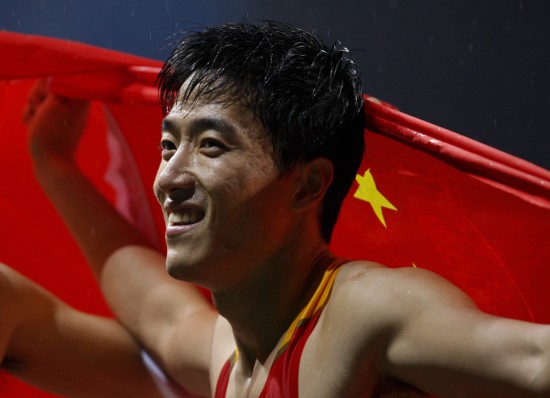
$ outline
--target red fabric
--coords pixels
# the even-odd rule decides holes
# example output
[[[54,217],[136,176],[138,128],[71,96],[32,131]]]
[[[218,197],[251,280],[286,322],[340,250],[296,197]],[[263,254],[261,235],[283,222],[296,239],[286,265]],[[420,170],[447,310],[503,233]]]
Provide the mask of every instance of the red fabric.
[[[367,101],[366,141],[367,150],[358,180],[366,185],[372,176],[380,194],[388,201],[381,210],[385,227],[375,213],[370,203],[354,196],[360,184],[355,184],[346,200],[334,235],[333,248],[339,255],[375,260],[393,267],[414,265],[438,272],[469,293],[485,311],[521,319],[550,323],[550,290],[547,285],[550,275],[550,247],[548,235],[550,228],[550,172],[454,133],[401,113],[387,105]],[[161,112],[153,84],[160,62],[68,41],[4,32],[0,32],[0,140],[0,179],[3,189],[0,199],[0,259],[36,281],[76,308],[102,314],[109,313],[79,251],[34,179],[26,145],[25,131],[19,117],[29,88],[36,78],[49,78],[52,92],[94,100],[90,123],[78,158],[89,176],[121,210],[152,235],[162,236],[162,221],[151,188],[158,160],[157,150]],[[47,397],[47,393],[37,392],[3,375],[0,380],[0,395],[7,397]]]
[[[277,360],[273,364],[268,377],[259,398],[277,398],[281,397],[298,398],[298,378],[300,365],[300,361],[304,347],[309,337],[313,331],[321,314],[320,310],[310,320],[296,328],[288,347]]]
[[[0,197],[0,260],[42,285],[69,304],[81,310],[106,315],[110,313],[79,250],[34,178],[26,144],[25,130],[20,117],[29,89],[37,78],[48,78],[53,92],[95,100],[90,113],[90,122],[80,147],[78,158],[86,173],[107,196],[125,213],[161,242],[163,220],[149,210],[157,207],[151,188],[159,157],[158,152],[159,127],[162,116],[153,84],[160,62],[141,58],[71,42],[4,32],[0,32],[0,48],[3,55],[0,67],[0,180],[3,188]],[[0,371],[0,396],[33,398],[53,396],[29,387]],[[144,204],[137,213],[132,202]]]
[[[550,256],[550,172],[524,161],[454,133],[401,113],[385,105],[367,101],[366,155],[359,172],[362,176],[368,169],[375,180],[377,189],[397,210],[382,208],[386,228],[379,220],[368,202],[353,197],[360,184],[355,184],[344,205],[335,233],[333,248],[337,253],[378,261],[392,267],[415,266],[430,269],[446,277],[473,297],[482,309],[498,315],[550,324],[550,292],[548,288]]]
[[[314,317],[305,322],[300,324],[295,330],[289,345],[281,355],[273,364],[270,370],[266,382],[258,398],[298,398],[298,376],[301,356],[306,343],[309,337],[313,331],[321,314],[321,310],[314,315]],[[215,394],[215,398],[225,398],[232,369],[230,359],[224,365],[218,378]]]
[[[229,378],[231,373],[232,367],[229,359],[224,365],[218,377],[215,394],[215,398],[225,398],[229,382]]]

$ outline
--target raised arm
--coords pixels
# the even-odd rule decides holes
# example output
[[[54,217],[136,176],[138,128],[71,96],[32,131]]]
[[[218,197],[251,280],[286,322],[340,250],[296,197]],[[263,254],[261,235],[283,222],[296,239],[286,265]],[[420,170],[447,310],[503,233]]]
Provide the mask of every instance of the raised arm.
[[[128,397],[161,397],[141,360],[139,346],[115,320],[90,315],[74,310],[34,283],[8,267],[0,263],[0,312],[2,316],[0,322],[0,362],[2,369],[39,388],[66,396],[83,397],[117,398]]]
[[[356,294],[363,296],[365,303],[378,303],[365,312],[355,312],[356,319],[364,322],[365,329],[372,328],[372,319],[377,319],[378,331],[383,331],[383,344],[379,344],[378,368],[383,376],[394,378],[441,397],[550,397],[550,326],[539,325],[491,316],[480,311],[466,295],[448,282],[430,272],[417,269],[403,269],[393,270],[376,268],[361,274],[358,278],[361,283],[352,284]]]
[[[86,123],[88,106],[86,102],[47,95],[39,106],[30,106],[25,118],[28,122],[29,142],[36,176],[53,204],[75,238],[98,279],[107,300],[119,319],[173,378],[193,391],[205,395],[209,394],[207,369],[210,351],[210,336],[216,316],[209,304],[195,287],[172,279],[165,273],[164,256],[152,249],[136,228],[126,221],[95,188],[75,164],[75,152]],[[37,87],[31,95],[30,105],[33,97],[42,98],[41,87]]]

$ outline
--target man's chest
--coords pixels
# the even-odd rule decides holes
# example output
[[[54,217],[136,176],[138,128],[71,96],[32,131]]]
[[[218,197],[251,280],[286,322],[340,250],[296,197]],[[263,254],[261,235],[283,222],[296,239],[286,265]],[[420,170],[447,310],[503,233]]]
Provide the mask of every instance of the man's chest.
[[[251,375],[246,377],[238,361],[233,364],[227,363],[225,369],[221,372],[216,397],[234,398],[279,398],[310,397],[314,398],[371,397],[377,383],[377,376],[373,365],[367,361],[360,365],[350,358],[346,359],[340,354],[334,356],[334,350],[327,347],[320,347],[313,337],[311,341],[301,347],[291,344],[281,353],[274,353],[265,364],[256,364]],[[224,384],[223,378],[227,378],[227,385],[225,389],[219,387]],[[399,395],[385,395],[385,397],[396,397]]]

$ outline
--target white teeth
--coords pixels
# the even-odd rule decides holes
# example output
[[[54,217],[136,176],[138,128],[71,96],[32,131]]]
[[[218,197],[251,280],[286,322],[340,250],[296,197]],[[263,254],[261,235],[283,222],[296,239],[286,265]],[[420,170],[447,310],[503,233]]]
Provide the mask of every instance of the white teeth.
[[[185,223],[189,223],[190,221],[190,217],[189,213],[186,213],[182,214],[182,222]]]
[[[174,224],[183,222],[182,221],[182,215],[178,213],[170,213],[168,217],[168,219],[169,223]]]
[[[198,222],[202,218],[202,214],[199,210],[191,209],[183,209],[176,212],[170,212],[168,215],[168,223],[173,225],[176,224],[190,224]]]

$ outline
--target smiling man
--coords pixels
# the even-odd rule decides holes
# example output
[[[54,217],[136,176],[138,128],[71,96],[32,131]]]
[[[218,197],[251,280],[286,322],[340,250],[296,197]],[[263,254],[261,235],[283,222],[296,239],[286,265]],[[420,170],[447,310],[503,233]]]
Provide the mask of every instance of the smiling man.
[[[550,396],[550,327],[486,316],[457,288],[435,275],[419,269],[389,269],[373,262],[336,258],[327,247],[342,202],[354,178],[363,152],[362,90],[358,71],[345,48],[326,46],[309,33],[282,23],[269,22],[261,24],[227,24],[189,35],[177,47],[158,75],[162,101],[167,112],[160,137],[162,156],[154,188],[166,220],[167,257],[157,252],[101,197],[74,164],[74,150],[84,125],[86,106],[49,96],[31,119],[30,140],[37,176],[82,248],[118,318],[175,382],[198,395],[224,397],[399,397],[421,395],[423,391],[445,397],[507,397]],[[215,309],[203,298],[193,284],[211,289]]]

